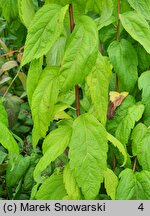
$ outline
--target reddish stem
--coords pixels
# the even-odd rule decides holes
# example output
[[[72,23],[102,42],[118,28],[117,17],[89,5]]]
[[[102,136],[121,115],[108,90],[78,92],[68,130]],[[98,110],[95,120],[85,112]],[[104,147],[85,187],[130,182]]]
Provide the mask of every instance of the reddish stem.
[[[75,85],[75,92],[76,106],[76,115],[79,116],[80,114],[80,96],[79,98],[80,89],[78,85]],[[69,10],[70,24],[70,28],[71,34],[73,32],[75,24],[73,14],[73,8],[71,3],[69,6]]]

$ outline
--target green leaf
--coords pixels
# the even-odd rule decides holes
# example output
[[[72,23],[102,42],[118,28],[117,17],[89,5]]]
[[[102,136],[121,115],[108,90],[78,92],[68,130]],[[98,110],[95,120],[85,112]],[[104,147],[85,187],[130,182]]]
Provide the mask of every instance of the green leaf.
[[[116,197],[117,200],[149,200],[150,198],[150,172],[143,170],[142,172],[138,173],[139,172],[133,173],[134,172],[130,169],[124,169],[126,170],[122,171],[119,177],[121,178],[118,185]]]
[[[147,70],[150,66],[150,54],[148,54],[144,48],[143,48],[139,43],[137,47],[138,61],[138,66],[142,72]]]
[[[64,35],[62,35],[56,42],[54,45],[47,54],[46,57],[47,66],[60,66],[61,64],[62,59],[64,54],[66,43],[66,36]]]
[[[138,123],[134,129],[133,129],[131,137],[132,143],[132,152],[133,156],[136,156],[137,154],[137,148],[139,144],[140,143],[147,132],[147,128],[144,124],[140,123],[139,124]]]
[[[132,129],[134,128],[135,122],[139,121],[141,118],[143,114],[144,110],[144,105],[143,105],[139,103],[136,104],[129,108],[127,114],[119,124],[118,126],[115,135],[116,133],[116,138],[121,141],[122,144],[126,145],[128,142],[129,137]]]
[[[117,109],[115,115],[113,119],[107,121],[107,129],[111,134],[115,135],[115,132],[119,124],[127,114],[128,110],[128,108],[133,106],[135,104],[135,100],[133,96],[130,95],[129,94]]]
[[[43,147],[42,145],[43,151],[43,155],[37,165],[34,171],[34,178],[36,179],[44,169],[60,155],[61,155],[69,144],[69,143],[71,136],[72,129],[70,125],[63,125],[65,126],[60,126],[60,127],[54,130],[47,135],[43,143]]]
[[[136,177],[131,169],[126,168],[126,169],[121,172],[119,176],[119,178],[121,178],[119,182],[116,195],[116,199],[119,200],[131,200],[133,198],[135,199],[136,194],[135,193]]]
[[[123,26],[128,33],[132,36],[134,40],[138,41],[145,49],[149,54],[150,52],[150,28],[148,24],[141,14],[134,12],[136,11],[131,11],[120,15],[120,19]]]
[[[137,199],[140,200],[150,200],[150,172],[149,172],[145,170],[143,170],[143,171],[139,173],[134,173],[136,174],[136,178],[138,183],[138,187],[137,192],[138,190]]]
[[[41,75],[42,69],[43,58],[39,58],[41,59],[34,60],[31,62],[27,77],[26,85],[26,89],[28,98],[28,100],[31,107],[32,97],[34,92],[38,84],[40,75]]]
[[[81,198],[81,193],[74,176],[73,172],[71,171],[69,163],[68,163],[65,168],[63,174],[63,180],[65,187],[66,191],[68,195],[71,200],[80,200]]]
[[[53,174],[53,175],[46,179],[45,181],[40,187],[37,193],[36,194],[35,198],[38,200],[61,200],[67,195],[65,189],[65,187],[63,183],[63,176],[61,175],[57,175]]]
[[[68,9],[68,4],[64,7],[54,4],[50,4],[42,7],[35,15],[29,27],[28,32],[27,38],[26,40],[24,54],[21,65],[23,65],[22,66],[31,61],[38,58],[47,53],[57,40],[63,31],[64,27],[63,23],[65,15]]]
[[[106,123],[107,116],[108,100],[108,92],[111,75],[111,66],[108,60],[100,54],[99,53],[96,64],[93,69],[91,73],[88,75],[87,79],[87,83],[89,87],[89,91],[91,96],[92,102],[94,106],[94,109],[96,113],[97,118],[104,126]]]
[[[6,183],[8,187],[13,187],[23,176],[26,172],[30,164],[30,158],[29,156],[25,157],[21,156],[23,155],[19,155],[16,157],[13,156],[9,159],[6,171]]]
[[[107,137],[110,142],[116,147],[117,147],[120,152],[120,154],[121,152],[124,157],[124,162],[122,166],[124,166],[126,164],[127,160],[127,153],[125,148],[123,144],[117,139],[113,136],[111,134],[107,133]]]
[[[39,79],[39,82],[33,94],[31,107],[32,115],[34,123],[33,131],[32,136],[33,134],[33,146],[35,147],[40,137],[45,137],[49,125],[52,120],[52,118],[54,110],[54,106],[57,101],[57,97],[59,92],[59,88],[58,77],[59,76],[58,72],[58,68],[48,67],[46,67],[42,73]]]
[[[18,14],[18,0],[6,0],[8,1],[4,0],[0,0],[0,5],[2,8],[2,14],[7,21],[8,22],[10,23],[11,22],[17,18]]]
[[[147,133],[145,135],[141,141],[141,142],[139,141],[137,145],[137,156],[139,163],[142,167],[145,171],[146,170],[150,171],[150,129],[148,129]]]
[[[95,13],[100,14],[102,9],[102,2],[101,1],[93,0],[87,0],[86,3],[86,8],[88,11],[97,12]]]
[[[19,148],[17,143],[13,137],[9,130],[4,123],[0,122],[0,143],[10,152],[14,153],[19,154]]]
[[[32,1],[33,0],[18,0],[19,16],[23,24],[28,28],[35,14],[35,7]]]
[[[2,164],[7,155],[8,154],[2,151],[0,151],[0,166]]]
[[[4,107],[2,99],[0,99],[0,122],[3,123],[7,128],[8,126],[8,115]]]
[[[93,20],[89,17],[85,16],[81,16],[78,23],[76,24],[75,28],[68,41],[61,65],[60,73],[62,74],[62,91],[66,91],[70,89],[76,84],[77,84],[81,83],[91,70],[96,61],[98,50],[98,33],[97,28]]]
[[[100,170],[105,170],[107,167],[107,153],[108,149],[107,140],[107,134],[105,129],[99,122],[95,117],[88,113],[80,116],[74,121],[73,126],[73,132],[70,143],[69,147],[70,147],[69,153],[70,163],[70,167],[73,171],[77,182],[82,191],[82,192],[86,199],[95,199],[99,192],[101,182],[103,181],[103,177]]]
[[[135,0],[128,0],[129,3],[131,7],[137,11],[138,12],[142,14],[145,18],[145,19],[150,20],[150,0],[137,0],[139,1]]]
[[[107,168],[106,172],[105,170],[104,173],[104,182],[107,194],[111,197],[112,200],[115,200],[116,195],[116,191],[118,183],[118,179],[117,177],[112,170]]]
[[[149,86],[150,78],[150,71],[145,71],[147,72],[142,73],[140,77],[139,76],[138,85],[139,89],[142,90],[142,101],[145,106],[144,117],[144,122],[148,127],[150,124],[150,111],[149,113],[150,107],[150,84]]]
[[[111,23],[115,21],[115,19],[112,15],[113,11],[113,1],[111,0],[104,0],[106,1],[102,1],[101,4],[101,16],[95,20],[96,23],[98,27],[98,31],[99,30],[105,26],[107,26],[111,24]]]
[[[120,42],[116,41],[112,42],[109,47],[108,49],[108,53],[111,61],[114,67],[114,69],[118,76],[119,86],[119,91],[127,91],[131,92],[134,90],[136,82],[137,82],[138,76],[137,70],[138,62],[137,54],[134,48],[130,43],[130,42],[124,39],[123,38]]]
[[[144,170],[146,170],[150,171],[150,128],[147,128],[144,124],[140,123],[134,128],[134,129],[132,133],[132,138],[131,136],[132,142],[132,150],[137,157],[138,160],[140,165],[141,165]]]

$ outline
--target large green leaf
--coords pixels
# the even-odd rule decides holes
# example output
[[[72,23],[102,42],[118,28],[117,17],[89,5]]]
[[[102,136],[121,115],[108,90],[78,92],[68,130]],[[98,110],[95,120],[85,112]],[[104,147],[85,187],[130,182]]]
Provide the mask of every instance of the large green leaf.
[[[37,193],[36,194],[35,198],[38,200],[61,200],[67,195],[66,192],[65,187],[63,183],[63,177],[64,176],[60,175],[53,174],[53,175],[46,179],[40,187]]]
[[[93,115],[87,113],[80,116],[74,121],[73,126],[73,132],[70,143],[69,157],[70,159],[70,166],[74,173],[77,182],[82,191],[82,192],[86,199],[95,199],[99,192],[101,182],[103,181],[103,176],[100,170],[105,170],[107,167],[107,153],[108,149],[107,140],[107,134],[105,129],[98,121]]]
[[[150,107],[150,84],[149,86],[150,80],[150,71],[145,71],[147,72],[142,73],[140,77],[139,76],[138,85],[140,90],[142,90],[142,102],[143,102],[145,106],[144,117],[144,123],[148,126],[150,126],[150,111],[149,113]]]
[[[6,125],[4,123],[0,122],[0,143],[10,152],[14,153],[19,154],[19,148],[17,143],[10,132]]]
[[[60,71],[62,75],[62,90],[65,91],[71,89],[74,85],[79,83],[84,80],[84,79],[88,74],[90,72],[96,61],[98,49],[98,33],[96,25],[92,19],[90,17],[86,16],[81,16],[78,23],[77,23],[73,32],[68,40],[66,49],[63,58]]]
[[[32,0],[18,0],[19,15],[21,20],[24,25],[28,28],[35,14],[35,7]]]
[[[118,184],[118,179],[117,177],[112,170],[107,168],[106,172],[105,170],[104,173],[104,182],[107,194],[111,197],[112,200],[115,200],[116,195],[116,191]]]
[[[130,169],[124,169],[126,170],[122,171],[119,177],[121,178],[118,185],[116,197],[117,200],[149,200],[150,198],[150,172],[143,170],[142,172],[138,173],[132,173],[134,172]]]
[[[77,200],[81,199],[81,193],[74,176],[73,172],[70,168],[70,167],[69,163],[68,163],[65,168],[63,174],[63,181],[65,185],[65,188],[69,197],[69,199],[73,200]]]
[[[94,105],[94,109],[96,113],[97,118],[104,126],[106,123],[107,116],[108,100],[108,92],[111,75],[111,66],[108,60],[100,54],[99,53],[96,64],[91,73],[88,75],[87,80],[87,84],[88,84],[91,97],[93,105]]]
[[[22,66],[31,61],[38,58],[47,53],[54,44],[59,37],[63,31],[64,27],[63,21],[66,13],[68,9],[68,5],[64,6],[66,7],[62,7],[59,5],[54,4],[50,4],[42,7],[35,15],[32,21],[28,30],[28,33],[25,45],[25,49],[24,54],[22,61]]]
[[[23,176],[26,172],[30,164],[30,158],[29,156],[25,157],[24,157],[21,155],[20,155],[16,157],[12,156],[12,158],[11,156],[8,162],[6,173],[6,182],[8,187],[13,187]]]
[[[43,143],[43,154],[45,154],[41,158],[36,167],[34,173],[34,178],[36,179],[44,169],[60,155],[61,155],[69,144],[69,143],[71,136],[71,131],[72,133],[71,126],[69,125],[63,125],[65,126],[60,126],[60,127],[54,130],[47,135]]]
[[[139,1],[135,0],[128,0],[128,1],[132,8],[136,10],[136,11],[140,13],[148,20],[150,20],[150,0],[137,0]]]
[[[137,68],[138,64],[138,60],[136,52],[134,48],[130,43],[130,42],[124,39],[123,38],[120,42],[116,41],[112,42],[109,47],[108,49],[108,53],[111,61],[114,67],[114,69],[118,76],[119,86],[119,91],[127,91],[132,92],[135,87],[138,77]]]
[[[0,0],[0,6],[2,9],[2,14],[7,21],[7,22],[11,22],[11,21],[16,19],[18,15],[18,1],[16,0],[6,0],[8,1],[4,0]]]
[[[150,171],[150,128],[147,128],[144,124],[140,123],[134,128],[134,129],[132,133],[132,150],[134,153],[134,155],[137,155],[138,160],[140,165],[141,165],[144,170],[146,170]]]
[[[140,43],[145,49],[149,54],[150,52],[150,29],[149,25],[146,21],[142,15],[134,11],[130,11],[120,15],[120,19],[122,24],[125,29],[133,38],[134,39]]]
[[[124,162],[122,166],[126,164],[127,160],[127,154],[126,149],[125,149],[123,144],[117,139],[113,136],[111,134],[107,133],[107,137],[110,142],[116,147],[117,147],[120,152],[120,154],[121,152],[124,157]]]
[[[115,135],[116,133],[116,138],[120,140],[123,145],[124,143],[124,145],[128,143],[128,141],[131,131],[134,127],[135,123],[136,122],[140,120],[143,114],[144,110],[144,105],[143,105],[139,103],[138,103],[134,105],[128,109],[127,114],[119,124],[118,126]]]
[[[33,94],[31,108],[34,124],[32,136],[33,136],[33,146],[35,147],[40,137],[45,137],[49,125],[52,120],[52,118],[54,110],[54,106],[57,101],[57,97],[59,92],[59,88],[58,77],[59,76],[58,72],[59,68],[46,67],[42,73],[39,79],[39,82]]]
[[[40,75],[42,71],[42,66],[43,60],[41,57],[40,59],[36,59],[31,62],[30,67],[28,73],[26,84],[26,88],[28,99],[30,105],[31,107],[32,97],[32,96],[34,92],[36,87],[37,87]]]

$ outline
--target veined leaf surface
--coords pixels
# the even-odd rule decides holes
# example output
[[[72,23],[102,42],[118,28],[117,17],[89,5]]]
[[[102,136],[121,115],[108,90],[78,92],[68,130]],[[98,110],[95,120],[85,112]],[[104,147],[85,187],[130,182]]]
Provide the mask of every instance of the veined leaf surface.
[[[65,126],[60,126],[60,127],[54,130],[47,135],[43,143],[43,147],[42,145],[43,151],[43,155],[37,165],[34,171],[34,178],[36,179],[45,168],[59,156],[61,155],[69,144],[71,136],[72,130],[71,126],[69,125],[63,125]]]
[[[91,97],[95,112],[98,119],[104,125],[105,125],[107,117],[108,99],[108,91],[111,75],[111,66],[108,60],[100,54],[98,54],[97,62],[96,62],[95,66],[90,74],[88,75],[87,80],[87,84],[88,84]]]
[[[59,37],[63,31],[64,27],[64,23],[63,25],[65,15],[68,9],[68,5],[61,7],[60,5],[54,4],[50,4],[43,6],[35,15],[32,21],[28,30],[28,33],[25,45],[24,55],[21,64],[22,66],[31,61],[39,58],[43,55],[47,53],[54,44]]]
[[[148,23],[141,14],[138,13],[134,11],[130,11],[120,15],[120,19],[123,26],[128,33],[132,36],[134,40],[138,41],[145,49],[149,54],[150,52],[150,28]]]
[[[107,134],[105,129],[98,121],[93,115],[87,113],[80,116],[74,121],[73,126],[73,131],[69,147],[70,147],[69,154],[70,162],[70,166],[74,173],[77,182],[82,191],[82,192],[86,199],[94,199],[98,194],[103,177],[101,170],[107,169],[107,163],[106,165],[108,147],[107,140]]]
[[[75,200],[77,200],[81,199],[81,193],[78,185],[77,184],[76,179],[75,179],[73,171],[70,168],[70,167],[69,163],[68,163],[65,168],[63,174],[63,181],[65,185],[65,188],[70,199]]]
[[[138,79],[138,75],[137,71],[138,61],[137,54],[134,48],[130,42],[124,39],[123,38],[120,42],[116,41],[113,41],[110,45],[108,49],[108,53],[110,58],[110,60],[113,65],[114,69],[118,76],[119,91],[127,91],[131,92],[134,90],[135,86],[136,83]]]
[[[35,198],[38,200],[61,200],[67,195],[64,184],[63,183],[63,177],[64,176],[60,175],[53,174],[53,175],[46,179],[40,187],[37,193],[36,194]]]
[[[33,136],[33,146],[35,147],[38,141],[41,137],[45,137],[49,125],[52,120],[52,116],[54,111],[54,106],[57,101],[57,97],[59,92],[59,88],[58,77],[59,77],[58,70],[60,69],[51,67],[46,67],[42,72],[40,78],[40,80],[33,94],[32,100],[32,104],[31,108],[34,125],[32,134]]]
[[[73,32],[68,40],[65,52],[62,60],[60,72],[62,76],[62,91],[66,91],[74,87],[75,84],[78,84],[83,81],[83,80],[88,74],[92,69],[92,68],[96,61],[98,50],[98,33],[96,25],[92,19],[90,17],[86,16],[81,16],[78,23],[77,23]]]

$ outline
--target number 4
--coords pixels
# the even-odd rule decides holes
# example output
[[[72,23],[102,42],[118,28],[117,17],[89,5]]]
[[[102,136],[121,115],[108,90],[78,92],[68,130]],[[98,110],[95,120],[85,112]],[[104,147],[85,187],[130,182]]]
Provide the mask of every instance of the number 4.
[[[139,210],[143,211],[144,209],[143,203],[141,203],[138,208]]]

